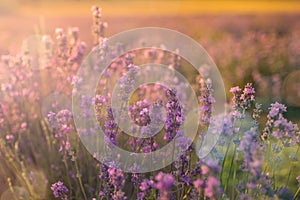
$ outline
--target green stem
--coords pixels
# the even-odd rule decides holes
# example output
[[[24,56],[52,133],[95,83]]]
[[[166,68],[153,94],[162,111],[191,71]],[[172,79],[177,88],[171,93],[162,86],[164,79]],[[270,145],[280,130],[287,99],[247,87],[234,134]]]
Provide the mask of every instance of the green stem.
[[[7,178],[7,180],[9,187],[10,190],[14,199],[17,200],[18,200],[18,197],[16,196],[16,192],[15,192],[13,187],[12,186],[11,179],[9,178]]]
[[[71,180],[69,176],[67,176],[67,179],[70,190],[69,189],[69,193],[70,199],[72,196],[72,191],[71,187],[72,189]],[[67,162],[65,158],[63,158],[63,162],[66,169],[66,173],[70,172],[69,171],[68,163]]]
[[[171,173],[173,170],[173,166],[174,158],[174,154],[175,144],[175,140],[173,137],[173,142],[172,143],[173,147],[172,152],[172,160],[171,169]],[[175,137],[176,137],[176,136],[175,135]]]
[[[299,187],[295,194],[293,199],[296,200],[297,197],[300,193],[300,187]]]
[[[292,170],[293,166],[292,164],[291,167],[290,167],[288,176],[285,187],[287,187],[289,182]]]
[[[80,188],[83,194],[85,200],[87,200],[86,194],[84,189],[81,177],[78,166],[77,161],[76,159],[75,161],[76,173],[78,181],[79,181]]]
[[[225,166],[225,162],[229,151],[230,146],[230,142],[228,142],[228,143],[225,155],[224,154],[224,158],[222,162],[222,168],[220,176],[220,180],[222,180],[222,178]]]
[[[237,159],[234,160],[236,161],[233,163],[234,167],[233,176],[232,181],[233,185],[232,190],[232,198],[230,199],[234,199],[234,193],[235,189],[234,185],[236,177],[236,173],[237,163]],[[238,153],[236,153],[237,156],[235,157],[237,158],[238,157]],[[235,149],[236,151],[236,148]]]
[[[225,190],[226,192],[227,186],[228,186],[230,177],[232,172],[233,164],[236,152],[236,147],[234,144],[234,150],[231,161],[229,173],[226,181]]]
[[[274,168],[273,173],[273,177],[274,185],[274,189],[276,189],[276,172]]]

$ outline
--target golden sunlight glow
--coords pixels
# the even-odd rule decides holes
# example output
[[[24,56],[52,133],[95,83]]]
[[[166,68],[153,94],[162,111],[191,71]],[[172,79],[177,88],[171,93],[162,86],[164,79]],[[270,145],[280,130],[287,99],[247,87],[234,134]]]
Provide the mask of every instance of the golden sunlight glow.
[[[70,5],[70,1],[56,1],[44,3],[42,2],[31,4],[19,5],[20,12],[32,15],[40,14],[45,15],[89,15],[89,12],[91,5],[96,4],[102,7],[106,16],[116,16],[123,15],[121,16],[146,15],[157,15],[161,16],[166,15],[183,15],[206,14],[246,14],[269,13],[300,13],[300,1],[294,1],[239,1],[235,0],[231,1],[219,1],[215,0],[211,1],[193,1],[189,0],[185,1],[168,1],[164,0],[162,1],[75,1]]]

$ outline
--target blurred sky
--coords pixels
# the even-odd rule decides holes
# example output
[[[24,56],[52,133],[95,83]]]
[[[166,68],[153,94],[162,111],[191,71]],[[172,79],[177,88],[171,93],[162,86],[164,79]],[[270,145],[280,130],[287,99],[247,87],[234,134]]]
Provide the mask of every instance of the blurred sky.
[[[300,16],[300,1],[287,0],[287,1],[278,0],[274,1],[270,0],[265,0],[261,1],[255,0],[240,1],[236,0],[158,0],[0,0],[0,55],[4,53],[17,51],[24,38],[31,34],[39,33],[44,34],[52,33],[56,27],[64,27],[77,26],[82,30],[90,30],[91,17],[91,13],[90,9],[92,5],[97,5],[102,7],[103,11],[104,20],[110,23],[107,34],[111,35],[121,31],[133,28],[146,26],[162,26],[174,29],[183,32],[190,26],[184,24],[200,23],[197,21],[191,21],[191,18],[207,15],[219,17],[219,19],[223,19],[225,15],[231,16],[246,15],[268,15],[273,19],[273,15],[281,14],[294,15]],[[90,31],[81,31],[81,37],[89,43]],[[207,20],[203,23],[209,24],[211,20]],[[273,22],[277,23],[275,17]]]
[[[66,16],[90,14],[90,6],[94,4],[102,6],[105,11],[106,15],[162,15],[180,15],[203,14],[222,14],[227,13],[231,14],[250,13],[300,13],[300,1],[290,0],[265,0],[261,1],[255,0],[240,1],[236,0],[213,0],[211,1],[205,0],[131,0],[0,0],[0,13],[5,14],[10,14],[15,13],[27,15],[53,15]]]

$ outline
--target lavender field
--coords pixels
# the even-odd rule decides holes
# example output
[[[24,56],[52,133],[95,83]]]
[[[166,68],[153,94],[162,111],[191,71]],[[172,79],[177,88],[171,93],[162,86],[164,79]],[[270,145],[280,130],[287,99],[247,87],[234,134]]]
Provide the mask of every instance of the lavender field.
[[[298,11],[292,10],[292,5],[285,10],[275,3],[269,14],[267,2],[264,9],[250,10],[236,6],[222,12],[209,6],[211,14],[203,8],[193,8],[193,4],[187,3],[183,8],[182,4],[156,3],[161,7],[156,10],[152,3],[148,11],[143,10],[143,3],[127,3],[135,8],[119,6],[105,1],[101,10],[101,2],[79,3],[59,5],[56,10],[38,3],[24,0],[24,5],[16,8],[9,4],[1,4],[0,19],[0,200],[21,199],[112,199],[116,200],[131,199],[159,200],[187,199],[195,200],[206,199],[300,199],[300,131],[298,127],[300,120],[300,16]],[[116,34],[128,30],[122,43],[118,42]],[[150,28],[133,30],[145,27],[159,27],[168,29]],[[172,40],[173,36],[187,40]],[[204,3],[195,3],[195,7]]]

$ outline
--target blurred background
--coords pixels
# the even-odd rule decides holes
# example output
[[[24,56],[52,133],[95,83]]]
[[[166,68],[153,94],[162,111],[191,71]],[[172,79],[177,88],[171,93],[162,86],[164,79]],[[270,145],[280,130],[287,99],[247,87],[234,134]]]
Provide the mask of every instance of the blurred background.
[[[273,1],[269,0],[259,1],[231,1],[215,0],[211,1],[199,0],[143,0],[141,1],[135,0],[35,0],[0,0],[0,53],[7,53],[7,51],[14,51],[25,37],[38,31],[45,33],[52,33],[56,27],[78,26],[81,30],[81,38],[88,43],[90,42],[90,36],[88,31],[91,23],[91,13],[90,9],[92,5],[98,5],[102,7],[104,19],[109,23],[109,27],[107,31],[107,36],[132,28],[147,26],[158,26],[170,28],[183,32],[192,37],[202,34],[213,32],[230,32],[236,35],[245,33],[251,29],[258,29],[263,28],[267,30],[273,27],[284,31],[289,23],[295,24],[297,20],[297,16],[300,12],[300,1]]]
[[[266,106],[275,101],[280,101],[289,105],[289,117],[299,119],[300,93],[298,81],[300,77],[300,37],[300,1],[289,0],[285,1],[273,1],[269,0],[259,1],[239,1],[235,0],[229,1],[216,0],[210,1],[198,0],[144,0],[140,1],[134,0],[15,0],[0,0],[0,55],[13,54],[20,52],[23,41],[35,34],[42,34],[53,35],[56,27],[66,29],[73,27],[78,27],[80,31],[80,37],[87,45],[90,51],[93,40],[91,29],[92,22],[91,5],[97,5],[102,7],[102,19],[108,23],[108,27],[105,32],[105,37],[130,29],[148,26],[164,27],[179,31],[191,37],[200,43],[209,53],[221,71],[227,91],[233,86],[246,84],[248,82],[254,82],[258,93],[259,102]]]
[[[227,90],[234,85],[242,85],[250,81],[255,83],[261,102],[267,105],[272,101],[283,101],[293,108],[288,112],[297,117],[300,98],[299,85],[297,81],[300,75],[299,71],[300,65],[299,57],[300,51],[300,1],[273,1],[269,0],[259,1],[230,1],[178,0],[174,1],[168,0],[144,0],[140,1],[122,0],[16,0],[0,0],[0,54],[14,54],[19,52],[23,40],[34,34],[46,34],[53,35],[56,27],[65,29],[75,26],[79,28],[81,40],[87,43],[88,47],[91,47],[92,41],[91,27],[92,23],[92,17],[90,9],[92,5],[100,5],[103,10],[103,18],[108,24],[105,35],[108,37],[119,32],[138,27],[152,26],[170,28],[186,34],[199,42],[208,52],[221,70]]]

